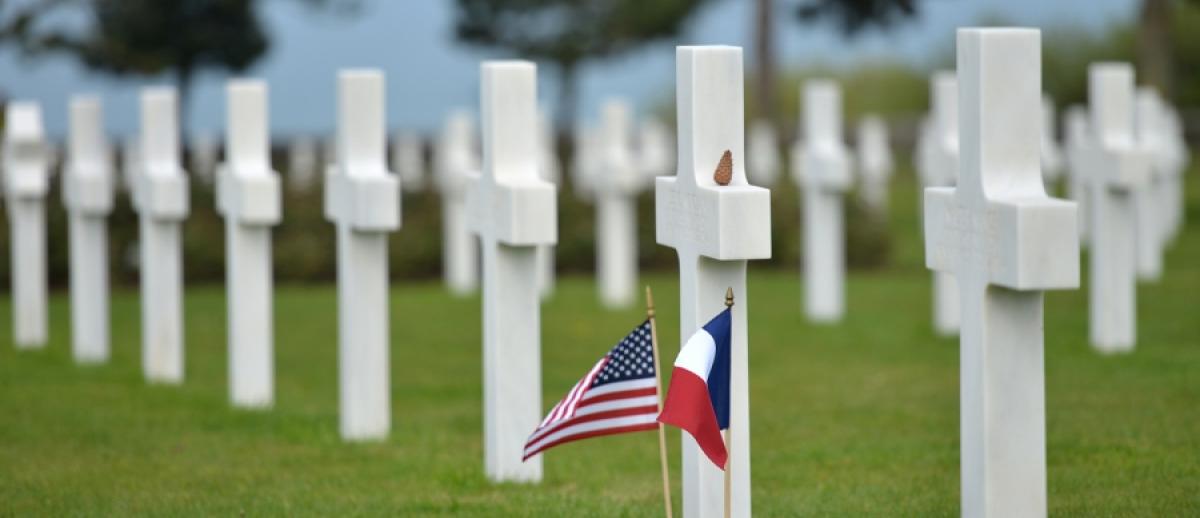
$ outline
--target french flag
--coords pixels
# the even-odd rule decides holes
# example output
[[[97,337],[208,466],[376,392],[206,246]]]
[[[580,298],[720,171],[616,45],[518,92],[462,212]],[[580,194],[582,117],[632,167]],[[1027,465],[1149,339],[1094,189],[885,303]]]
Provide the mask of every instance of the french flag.
[[[720,469],[725,469],[728,454],[720,431],[729,427],[730,375],[731,309],[727,308],[706,324],[686,341],[675,361],[670,384],[664,405],[657,421],[683,429],[691,435],[708,458]]]

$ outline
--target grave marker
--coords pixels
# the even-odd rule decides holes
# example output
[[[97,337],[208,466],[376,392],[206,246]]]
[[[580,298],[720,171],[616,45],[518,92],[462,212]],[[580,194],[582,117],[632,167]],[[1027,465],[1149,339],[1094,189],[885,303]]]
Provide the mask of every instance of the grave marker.
[[[337,164],[330,164],[325,181],[325,216],[336,225],[337,239],[338,334],[340,434],[347,441],[384,439],[390,431],[389,327],[388,233],[397,230],[401,224],[400,183],[398,177],[387,169],[386,156],[384,75],[373,69],[340,71],[338,81]]]
[[[879,215],[886,215],[888,204],[888,185],[893,169],[893,159],[889,143],[887,125],[881,117],[874,115],[868,115],[862,119],[858,127],[857,140],[857,156],[861,179],[859,195],[870,210]]]
[[[419,134],[411,131],[399,131],[393,138],[391,147],[390,162],[393,169],[399,177],[405,192],[419,192],[425,189],[425,162],[423,145]]]
[[[1047,188],[1047,192],[1053,195],[1053,188],[1061,178],[1063,165],[1062,151],[1057,140],[1056,110],[1053,100],[1047,95],[1043,94],[1041,108],[1042,123],[1041,138],[1041,159],[1043,180]]]
[[[928,171],[924,176],[926,187],[953,187],[958,180],[960,162],[959,141],[958,83],[954,73],[943,71],[934,74],[931,84],[931,108],[929,156],[927,165]],[[959,288],[952,271],[934,271],[932,275],[933,325],[935,332],[943,336],[951,336],[959,332],[960,315]]]
[[[1090,335],[1093,346],[1105,353],[1133,350],[1136,340],[1136,240],[1134,192],[1148,180],[1149,157],[1136,144],[1134,136],[1134,73],[1131,65],[1124,63],[1096,63],[1089,66],[1089,102],[1093,139],[1087,155],[1087,173],[1091,190],[1090,317]]]
[[[47,256],[45,199],[49,185],[49,165],[40,105],[33,102],[11,102],[6,106],[3,151],[4,193],[10,228],[10,277],[12,297],[14,345],[19,349],[44,348],[48,339],[47,318]]]
[[[1087,160],[1088,149],[1092,138],[1087,107],[1077,105],[1069,107],[1064,116],[1066,153],[1068,175],[1067,198],[1077,203],[1079,237],[1082,245],[1087,243],[1091,208],[1090,203],[1089,174]]]
[[[927,188],[925,196],[926,264],[934,270],[954,272],[959,285],[962,308],[960,367],[962,514],[966,516],[1044,516],[1046,512],[1046,468],[1043,309],[1043,290],[1075,288],[1078,284],[1078,248],[1074,203],[1046,196],[1040,171],[1040,32],[1032,29],[993,28],[957,30],[961,165],[956,186]]]
[[[674,148],[669,130],[659,118],[654,116],[647,116],[640,119],[638,134],[639,165],[647,179],[646,184],[652,184],[654,177],[672,174]]]
[[[554,185],[557,193],[561,180],[561,168],[556,149],[557,145],[554,125],[547,110],[543,108],[539,108],[540,151],[539,174],[542,179]],[[547,298],[553,293],[555,282],[555,246],[552,244],[539,246],[538,251],[539,291],[543,299]]]
[[[108,239],[107,218],[113,207],[113,166],[109,145],[104,132],[102,109],[99,98],[91,96],[73,96],[70,103],[69,157],[63,176],[63,200],[69,214],[70,282],[72,348],[75,360],[81,363],[102,363],[108,360],[110,353]]]
[[[300,136],[292,139],[289,146],[289,164],[287,181],[291,190],[297,192],[305,192],[310,190],[316,181],[319,161],[317,151],[317,144],[312,138]]]
[[[810,320],[821,322],[833,322],[841,320],[845,311],[845,234],[843,196],[852,183],[850,157],[842,139],[842,105],[840,88],[835,82],[827,80],[810,80],[803,87],[803,108],[804,140],[798,142],[794,155],[793,173],[797,183],[803,191],[803,259],[805,302],[805,311]]]
[[[782,163],[778,138],[770,121],[765,119],[758,119],[752,123],[747,137],[748,159],[746,166],[749,181],[754,185],[766,187],[773,186],[777,180]]]
[[[643,182],[630,145],[630,109],[622,100],[608,100],[603,107],[599,159],[602,163],[593,179],[596,208],[595,230],[596,276],[600,299],[603,305],[610,308],[627,307],[635,301],[638,269],[636,196]]]
[[[676,51],[678,134],[678,169],[675,176],[656,178],[656,242],[675,249],[680,263],[680,336],[687,337],[724,308],[725,292],[731,287],[740,302],[732,307],[730,417],[731,455],[731,508],[733,516],[746,517],[751,515],[748,373],[748,357],[746,269],[748,260],[770,258],[770,190],[747,184],[743,135],[743,69],[741,48],[718,46],[681,46]],[[694,517],[720,516],[724,507],[724,474],[707,459],[690,435],[682,434],[682,480],[684,516]],[[726,152],[732,158],[732,178],[727,186],[719,186],[714,179],[714,172]]]
[[[1137,261],[1138,280],[1155,282],[1161,278],[1163,269],[1163,252],[1169,233],[1168,215],[1163,208],[1170,203],[1171,196],[1162,196],[1168,186],[1168,174],[1163,159],[1167,144],[1158,129],[1157,94],[1153,87],[1138,87],[1135,96],[1135,142],[1147,155],[1149,167],[1147,181],[1134,191],[1134,200],[1136,217]]]
[[[476,239],[469,229],[466,202],[469,176],[477,174],[480,166],[475,141],[475,130],[470,114],[462,110],[456,110],[450,114],[439,137],[435,154],[435,182],[442,199],[442,245],[443,279],[450,291],[455,294],[464,295],[476,291],[478,283],[478,248]]]
[[[213,185],[216,168],[220,160],[220,150],[217,137],[209,133],[199,132],[192,137],[189,147],[189,165],[192,173],[203,185]]]
[[[522,463],[525,440],[541,419],[541,363],[539,294],[537,284],[537,247],[555,243],[557,231],[555,186],[539,177],[536,87],[536,66],[526,61],[488,61],[481,65],[481,111],[484,159],[482,174],[473,180],[468,193],[472,229],[480,238],[483,250],[483,336],[485,471],[490,480],[536,482],[542,479],[541,456]]]
[[[226,161],[217,172],[217,211],[225,218],[226,250],[227,327],[229,354],[229,384],[231,401],[236,406],[252,408],[270,407],[273,403],[273,333],[271,228],[280,221],[281,202],[278,175],[271,167],[267,106],[267,85],[256,80],[229,81],[226,90],[227,100]]]
[[[143,90],[141,96],[141,162],[134,191],[134,204],[139,216],[140,236],[139,240],[141,284],[143,371],[149,382],[178,384],[184,380],[184,365],[182,241],[181,227],[189,212],[189,186],[187,174],[181,166],[178,118],[178,105],[176,90],[170,87],[152,87]]]

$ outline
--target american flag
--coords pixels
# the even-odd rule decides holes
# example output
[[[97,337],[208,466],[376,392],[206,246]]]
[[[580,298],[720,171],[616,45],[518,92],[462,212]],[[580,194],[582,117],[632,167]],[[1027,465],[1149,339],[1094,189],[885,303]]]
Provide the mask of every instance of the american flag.
[[[593,366],[585,376],[552,409],[529,438],[524,448],[524,460],[552,447],[587,438],[638,431],[657,429],[658,393],[650,324],[649,319],[636,328]]]

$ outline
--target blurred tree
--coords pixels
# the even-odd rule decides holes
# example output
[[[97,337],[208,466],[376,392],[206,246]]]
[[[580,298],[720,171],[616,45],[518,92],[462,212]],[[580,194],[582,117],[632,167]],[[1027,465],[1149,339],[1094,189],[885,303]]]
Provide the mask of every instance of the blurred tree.
[[[1137,41],[1138,75],[1141,82],[1154,86],[1165,96],[1171,98],[1173,83],[1171,17],[1171,0],[1143,0],[1137,22]]]
[[[753,26],[755,59],[754,67],[755,83],[755,110],[757,118],[769,120],[772,125],[776,127],[776,135],[779,135],[778,129],[780,117],[777,109],[775,47],[774,36],[774,0],[756,0]]]
[[[179,89],[181,107],[185,106],[194,74],[207,69],[243,71],[263,56],[269,47],[269,39],[259,19],[256,0],[48,0],[17,2],[0,0],[0,42],[18,45],[24,56],[34,57],[52,53],[65,53],[73,56],[90,69],[113,76],[172,74]],[[352,12],[357,8],[358,0],[297,0],[308,6],[326,8],[344,13]]]
[[[696,9],[711,0],[475,0],[457,0],[456,36],[459,40],[470,45],[502,49],[528,59],[547,62],[556,67],[560,81],[558,122],[560,128],[572,128],[574,123],[578,89],[577,76],[580,67],[588,61],[614,57],[654,42],[677,36]]]
[[[802,0],[796,11],[799,19],[805,23],[825,19],[831,19],[845,36],[855,36],[865,29],[872,28],[887,29],[904,20],[915,17],[918,13],[917,0]]]

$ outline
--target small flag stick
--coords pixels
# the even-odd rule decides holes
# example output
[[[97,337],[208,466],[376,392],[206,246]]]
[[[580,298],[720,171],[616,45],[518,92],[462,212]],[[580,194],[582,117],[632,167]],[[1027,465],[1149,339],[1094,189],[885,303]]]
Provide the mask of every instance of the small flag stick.
[[[662,400],[661,375],[655,316],[655,310],[651,290],[647,284],[646,289],[647,316],[650,323],[656,385],[656,390],[658,401],[658,412],[662,414]],[[669,472],[664,423],[658,422],[658,432],[660,451],[660,459],[663,487],[664,505],[667,518],[673,518],[672,503],[669,480]]]
[[[731,424],[724,432],[724,436],[727,454],[727,459],[724,471],[724,518],[731,518],[731,471],[732,443],[731,439],[732,435],[732,429]],[[732,287],[728,287],[725,298],[725,304],[727,308],[731,308],[734,304],[734,296]]]

